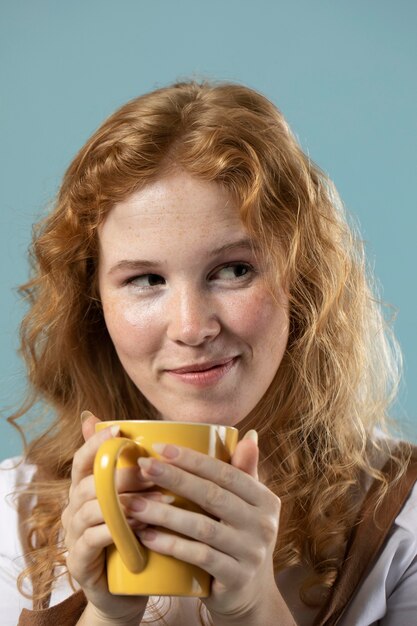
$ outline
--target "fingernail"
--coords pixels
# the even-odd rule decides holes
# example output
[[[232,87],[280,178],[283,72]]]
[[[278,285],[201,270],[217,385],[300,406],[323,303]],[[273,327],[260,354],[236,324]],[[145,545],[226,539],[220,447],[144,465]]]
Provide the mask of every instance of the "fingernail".
[[[149,495],[150,499],[154,499],[159,502],[170,504],[174,502],[175,500],[175,496],[167,494],[162,494],[158,493],[154,495],[156,496],[150,496]]]
[[[256,430],[255,429],[251,429],[244,435],[243,440],[249,440],[253,441],[257,446],[258,444],[258,434]]]
[[[139,522],[137,518],[127,517],[126,516],[126,520],[130,527],[134,530],[142,530],[146,528],[147,524],[142,522]]]
[[[156,502],[170,504],[175,501],[175,496],[167,494],[162,494],[158,492],[153,493],[147,493],[146,497],[137,496],[133,499],[131,501],[129,505],[130,509],[137,512],[145,510],[146,507],[149,500]]]
[[[134,532],[137,533],[143,530],[147,527],[147,523],[138,522],[137,518],[126,518],[126,520]]]
[[[148,474],[156,476],[162,474],[163,470],[162,464],[148,457],[141,457],[138,459],[138,463],[141,469],[146,471]]]
[[[81,423],[83,424],[88,418],[93,417],[94,417],[94,415],[91,411],[87,410],[83,410],[80,416]]]
[[[140,538],[141,539],[150,541],[154,540],[157,536],[157,532],[155,530],[147,528],[147,529],[140,531],[138,534]]]
[[[137,519],[136,521],[135,519],[136,523],[132,529],[135,535],[139,537],[139,533],[143,531],[147,526],[147,524],[138,524]]]
[[[110,431],[112,436],[115,437],[119,434],[120,430],[120,426],[118,425],[113,425],[112,427],[111,425]]]
[[[176,458],[179,454],[179,449],[175,446],[171,444],[155,443],[151,446],[157,453],[167,458],[171,459]]]
[[[136,497],[138,498],[133,499],[130,504],[130,510],[135,511],[139,512],[145,510],[147,503],[146,499],[141,497]]]

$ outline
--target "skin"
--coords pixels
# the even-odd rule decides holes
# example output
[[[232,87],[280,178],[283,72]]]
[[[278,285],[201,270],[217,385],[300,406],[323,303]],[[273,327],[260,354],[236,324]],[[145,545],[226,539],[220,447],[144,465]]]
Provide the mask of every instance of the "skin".
[[[106,325],[123,367],[135,384],[166,420],[213,422],[236,425],[253,409],[269,387],[280,364],[288,339],[287,299],[281,290],[277,295],[281,305],[277,305],[266,286],[267,268],[257,261],[246,231],[240,220],[238,210],[225,190],[217,184],[197,180],[183,171],[152,183],[113,208],[100,230],[99,287]],[[237,357],[237,361],[228,374],[215,384],[202,386],[179,380],[168,370],[227,357]],[[220,252],[214,252],[225,246],[230,247]]]
[[[197,180],[186,173],[178,171],[147,186],[113,208],[100,230],[99,286],[106,324],[122,365],[135,384],[165,419],[238,425],[257,404],[270,385],[282,360],[288,337],[288,303],[280,290],[274,300],[266,285],[267,267],[259,263],[235,205],[224,189],[216,184]],[[125,513],[146,547],[203,567],[214,577],[210,598],[203,599],[216,625],[229,624],[276,624],[276,616],[281,615],[283,626],[294,622],[275,584],[272,559],[278,531],[280,500],[257,479],[258,447],[254,440],[246,438],[239,442],[230,465],[186,448],[159,445],[160,461],[140,458],[138,470],[126,470],[120,474],[118,487]],[[98,418],[91,416],[83,423],[84,445],[74,457],[69,503],[62,517],[69,570],[90,601],[80,623],[138,623],[146,607],[147,598],[111,596],[106,589],[104,550],[112,541],[95,496],[92,472],[95,454],[104,439],[115,435],[107,429],[95,435],[94,425]],[[156,493],[142,498],[140,491],[153,485],[166,488],[195,502],[218,519],[183,510],[161,501]],[[204,373],[190,371],[194,365],[216,364]],[[155,525],[181,533],[184,537],[153,530]]]

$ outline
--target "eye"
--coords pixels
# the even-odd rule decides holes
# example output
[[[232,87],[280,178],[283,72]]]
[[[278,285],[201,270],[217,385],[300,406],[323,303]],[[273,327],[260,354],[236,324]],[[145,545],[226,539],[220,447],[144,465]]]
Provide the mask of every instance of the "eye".
[[[234,280],[241,279],[246,277],[254,271],[251,265],[244,263],[231,263],[217,269],[210,275],[210,279],[230,280]]]
[[[153,274],[149,273],[150,274],[145,274],[137,276],[134,276],[126,280],[125,283],[132,286],[145,289],[155,287],[159,285],[165,285],[165,279],[161,276],[157,274]]]

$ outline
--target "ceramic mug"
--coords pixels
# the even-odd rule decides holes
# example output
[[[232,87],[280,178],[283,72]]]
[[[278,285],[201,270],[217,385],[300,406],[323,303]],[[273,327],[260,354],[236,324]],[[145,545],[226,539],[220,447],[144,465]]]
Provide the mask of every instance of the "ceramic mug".
[[[100,447],[96,455],[94,466],[94,475],[97,496],[105,522],[110,530],[114,544],[107,549],[107,575],[109,590],[112,594],[125,595],[160,595],[206,597],[210,594],[211,576],[200,568],[167,555],[162,555],[143,546],[128,524],[121,508],[115,482],[115,468],[136,467],[139,456],[160,457],[152,448],[152,443],[163,443],[184,446],[229,463],[238,439],[238,431],[234,427],[215,424],[204,424],[188,422],[137,420],[99,422],[96,426],[96,431],[115,425],[120,426],[120,434],[116,437],[105,441]],[[175,497],[172,505],[209,515],[195,504],[175,494],[169,494]],[[170,493],[166,490],[158,489],[164,493]],[[154,486],[152,492],[159,488]]]

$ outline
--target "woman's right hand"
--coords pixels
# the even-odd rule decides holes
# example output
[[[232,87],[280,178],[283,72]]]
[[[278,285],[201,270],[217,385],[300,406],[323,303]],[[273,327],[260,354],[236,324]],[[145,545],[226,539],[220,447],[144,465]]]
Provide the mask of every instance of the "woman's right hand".
[[[106,574],[105,548],[113,543],[109,530],[104,521],[96,495],[93,470],[95,456],[101,444],[106,440],[118,434],[114,429],[107,428],[95,434],[95,423],[101,421],[92,415],[83,422],[82,429],[86,443],[74,454],[68,504],[62,514],[62,524],[64,531],[64,542],[67,549],[67,566],[70,574],[83,590],[89,603],[88,610],[90,615],[95,614],[98,620],[102,620],[106,623],[117,623],[135,621],[140,624],[148,600],[148,596],[120,596],[111,594],[108,590]],[[117,482],[118,490],[121,495],[121,504],[128,499],[129,495],[150,487],[153,483],[144,480],[136,467],[118,471]]]

